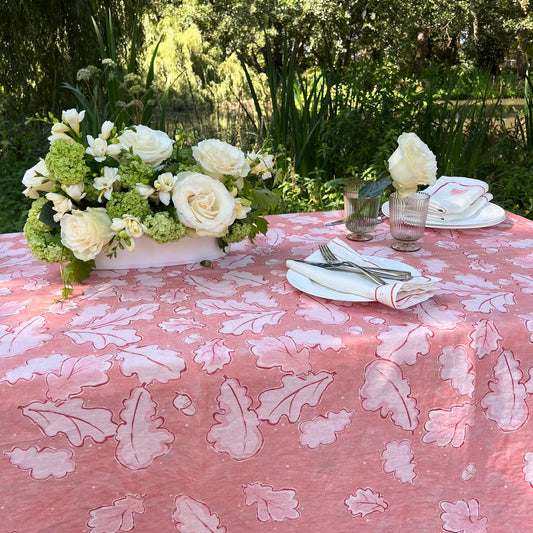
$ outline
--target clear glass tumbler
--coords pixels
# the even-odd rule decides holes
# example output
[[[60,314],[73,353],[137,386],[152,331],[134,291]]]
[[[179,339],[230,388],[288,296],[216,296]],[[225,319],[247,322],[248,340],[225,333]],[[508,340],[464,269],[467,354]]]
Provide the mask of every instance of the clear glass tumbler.
[[[370,234],[377,224],[378,217],[381,204],[381,196],[368,197],[361,201],[359,199],[359,190],[366,183],[362,180],[349,180],[344,187],[344,205],[345,213],[344,222],[346,227],[351,233],[347,235],[347,239],[355,241],[368,241],[374,237]]]
[[[425,227],[430,196],[422,192],[418,192],[401,198],[395,193],[390,194],[389,199],[389,215],[390,231],[393,238],[398,241],[392,244],[392,248],[399,251],[410,252],[419,250],[421,247],[417,242],[423,235]]]

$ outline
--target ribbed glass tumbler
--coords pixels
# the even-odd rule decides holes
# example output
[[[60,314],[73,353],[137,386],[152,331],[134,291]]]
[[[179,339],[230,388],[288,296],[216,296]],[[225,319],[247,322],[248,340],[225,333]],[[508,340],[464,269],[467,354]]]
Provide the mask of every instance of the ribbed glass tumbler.
[[[430,197],[427,193],[420,192],[415,193],[404,197],[398,197],[398,193],[392,193],[389,197],[390,231],[393,238],[397,241],[392,244],[392,248],[399,251],[410,252],[419,250],[421,247],[417,242],[423,235],[425,227]]]
[[[346,236],[349,240],[358,241],[368,241],[374,237],[369,233],[376,227],[381,203],[381,196],[367,197],[361,201],[359,198],[359,190],[366,183],[362,180],[353,179],[345,184],[344,191],[345,226],[351,232]]]

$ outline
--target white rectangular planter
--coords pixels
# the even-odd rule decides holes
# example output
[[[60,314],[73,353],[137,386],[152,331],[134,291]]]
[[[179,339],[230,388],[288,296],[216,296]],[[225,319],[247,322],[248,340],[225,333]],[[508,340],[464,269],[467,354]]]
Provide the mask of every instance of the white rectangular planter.
[[[110,258],[104,253],[99,254],[95,259],[96,269],[124,269],[158,267],[169,266],[199,262],[203,260],[214,260],[227,254],[218,245],[216,237],[202,237],[198,238],[184,237],[177,241],[164,244],[160,244],[145,236],[135,239],[135,249],[132,253],[125,249],[117,249],[117,254],[115,258]]]

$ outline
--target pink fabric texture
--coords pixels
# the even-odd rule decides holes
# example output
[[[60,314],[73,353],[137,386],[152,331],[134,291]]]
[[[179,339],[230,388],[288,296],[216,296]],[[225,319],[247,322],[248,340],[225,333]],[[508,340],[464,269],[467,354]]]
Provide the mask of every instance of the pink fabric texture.
[[[442,280],[434,298],[400,311],[375,303],[350,303],[314,298],[295,289],[286,281],[286,258],[304,258],[330,239],[345,236],[344,226],[326,227],[340,212],[271,216],[268,234],[233,246],[229,254],[206,267],[198,264],[125,271],[98,271],[64,303],[53,302],[61,290],[59,268],[35,261],[20,234],[0,235],[0,531],[10,533],[146,532],[215,533],[380,533],[401,532],[524,533],[533,531],[533,425],[529,411],[533,392],[533,222],[511,215],[496,227],[462,230],[426,229],[420,251],[405,256],[392,250],[387,221],[377,226],[372,242],[352,244],[362,254],[402,260]]]

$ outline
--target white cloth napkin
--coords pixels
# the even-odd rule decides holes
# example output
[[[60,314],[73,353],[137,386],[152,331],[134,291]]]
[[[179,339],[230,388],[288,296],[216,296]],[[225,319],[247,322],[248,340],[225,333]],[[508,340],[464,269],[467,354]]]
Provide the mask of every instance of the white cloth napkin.
[[[442,176],[434,184],[423,191],[431,196],[428,209],[428,217],[439,216],[451,216],[456,215],[459,217],[473,216],[487,203],[493,198],[488,192],[489,186],[485,181],[464,177],[454,177]]]
[[[437,283],[441,279],[429,276],[417,276],[408,281],[401,282],[385,279],[388,285],[378,285],[362,274],[330,270],[290,260],[286,260],[286,265],[290,269],[320,285],[338,292],[360,296],[369,300],[374,300],[396,309],[403,309],[415,305],[432,297],[437,289]],[[336,238],[327,245],[339,259],[351,261],[364,266],[380,266],[376,264],[366,260],[340,239]]]

